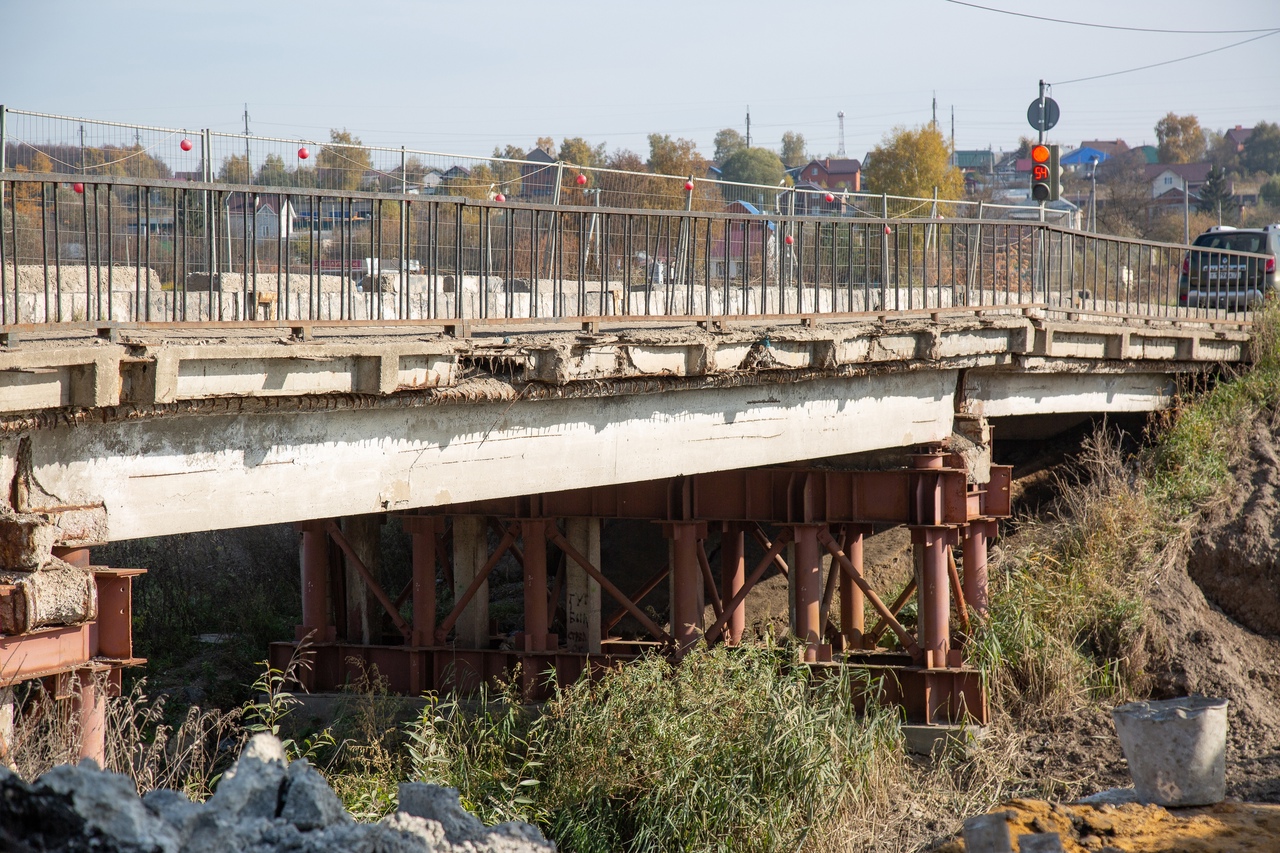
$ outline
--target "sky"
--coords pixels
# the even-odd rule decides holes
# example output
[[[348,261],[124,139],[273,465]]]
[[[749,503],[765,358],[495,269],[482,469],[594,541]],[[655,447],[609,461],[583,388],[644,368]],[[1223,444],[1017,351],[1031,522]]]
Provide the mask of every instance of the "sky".
[[[1136,32],[1040,21],[940,0],[813,2],[658,0],[643,2],[351,0],[185,2],[181,0],[0,0],[0,102],[15,109],[170,127],[242,132],[246,103],[253,134],[303,140],[326,139],[330,128],[347,128],[367,144],[482,155],[508,143],[529,149],[539,136],[572,137],[647,154],[650,132],[693,139],[709,157],[717,129],[744,129],[749,106],[753,144],[778,148],[784,131],[802,132],[812,156],[838,153],[838,111],[844,110],[846,154],[861,158],[895,126],[930,122],[935,97],[939,124],[949,135],[953,108],[956,148],[1010,149],[1032,131],[1025,116],[1043,78],[1061,109],[1061,120],[1048,139],[1071,147],[1086,139],[1123,139],[1131,145],[1155,142],[1154,124],[1167,112],[1194,113],[1209,130],[1280,119],[1280,1],[1269,0],[1078,0],[1072,3],[974,0],[992,8],[1114,27],[1253,32],[1181,33]],[[1184,61],[1096,80],[1075,81],[1208,51],[1248,39],[1250,43]]]

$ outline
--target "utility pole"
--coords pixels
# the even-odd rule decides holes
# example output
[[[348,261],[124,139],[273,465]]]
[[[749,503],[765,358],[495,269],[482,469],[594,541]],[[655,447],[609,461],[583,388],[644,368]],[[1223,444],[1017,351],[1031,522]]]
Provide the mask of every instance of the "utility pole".
[[[750,108],[748,104],[746,114],[746,130],[745,143],[747,148],[751,148],[751,137],[750,124],[751,126]]]
[[[245,151],[246,161],[246,183],[252,184],[252,171],[250,163],[249,116],[247,109],[247,103],[245,103],[244,118]]]
[[[837,113],[839,126],[838,149],[837,156],[841,158],[846,157],[844,124],[845,112],[842,110]]]
[[[935,90],[932,100],[932,114],[931,125],[935,130],[937,127],[937,105],[936,92]]]
[[[951,107],[951,123],[950,142],[952,153],[952,167],[958,166],[958,159],[956,154],[955,135],[955,121],[954,104]]]

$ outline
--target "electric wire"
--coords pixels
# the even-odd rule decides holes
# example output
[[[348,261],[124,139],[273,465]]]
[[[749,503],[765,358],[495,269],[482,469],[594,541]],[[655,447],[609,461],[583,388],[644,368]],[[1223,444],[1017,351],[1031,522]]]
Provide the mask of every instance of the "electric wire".
[[[962,0],[944,0],[948,3],[1001,14],[1048,22],[1099,29],[1166,34],[1205,34],[1209,35],[1222,34],[1272,33],[1280,31],[1280,27],[1245,29],[1206,30],[1200,29],[1172,29],[1145,27],[1135,27],[1068,20],[1043,16],[986,6]]]

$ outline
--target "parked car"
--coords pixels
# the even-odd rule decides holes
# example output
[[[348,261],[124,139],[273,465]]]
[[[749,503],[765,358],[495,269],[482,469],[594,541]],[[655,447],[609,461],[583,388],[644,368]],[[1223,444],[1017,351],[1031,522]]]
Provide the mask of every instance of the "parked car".
[[[1179,279],[1179,304],[1189,307],[1206,307],[1242,310],[1263,299],[1274,298],[1277,294],[1276,262],[1280,252],[1280,223],[1260,228],[1236,228],[1229,226],[1215,226],[1197,237],[1192,243],[1193,247],[1183,262]]]

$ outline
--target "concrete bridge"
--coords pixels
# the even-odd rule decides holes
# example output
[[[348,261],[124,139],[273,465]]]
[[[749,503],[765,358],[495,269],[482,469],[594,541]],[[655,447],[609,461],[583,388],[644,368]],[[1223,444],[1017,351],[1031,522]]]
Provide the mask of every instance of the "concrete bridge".
[[[987,719],[979,674],[964,665],[962,632],[953,629],[986,610],[986,544],[1009,513],[1009,469],[992,463],[992,438],[1050,435],[1097,413],[1146,413],[1167,406],[1181,381],[1247,359],[1248,315],[1187,311],[1170,302],[1172,250],[1122,241],[1138,277],[1093,273],[1073,253],[1122,256],[1091,237],[1045,225],[1011,225],[989,257],[982,232],[991,224],[937,221],[908,225],[818,218],[654,214],[674,237],[673,255],[688,275],[663,282],[661,312],[608,313],[655,289],[647,275],[631,280],[635,243],[579,243],[577,283],[557,265],[548,287],[605,313],[539,317],[537,249],[554,243],[563,251],[574,227],[537,231],[541,214],[531,206],[524,316],[513,316],[516,242],[497,246],[498,262],[481,251],[452,269],[422,267],[465,296],[467,275],[476,277],[476,298],[420,302],[426,315],[294,316],[249,290],[240,304],[264,304],[278,316],[262,321],[143,322],[113,318],[113,295],[93,303],[91,281],[102,281],[101,266],[85,274],[86,304],[109,312],[100,318],[38,321],[13,313],[0,329],[0,683],[118,668],[135,661],[128,636],[130,572],[91,567],[90,548],[123,539],[295,522],[302,556],[302,621],[290,641],[272,649],[280,663],[307,637],[314,663],[307,687],[326,690],[350,678],[351,659],[375,662],[396,690],[466,689],[521,664],[531,699],[545,689],[534,676],[553,666],[563,682],[654,648],[679,657],[696,642],[740,642],[752,588],[767,571],[786,572],[791,592],[791,627],[815,667],[842,660],[881,675],[880,694],[921,724],[983,722]],[[621,519],[656,521],[669,543],[667,564],[645,578],[620,575],[601,563],[601,523]],[[871,587],[862,571],[862,542],[873,530],[908,525],[916,547],[916,579],[895,600]],[[503,559],[516,559],[525,576],[523,631],[495,637],[489,623],[487,577]],[[413,539],[412,583],[399,591],[384,589],[377,554],[378,524],[395,513]],[[754,261],[744,248],[741,280],[711,281],[716,229],[777,241]],[[101,694],[84,697],[87,752],[100,749]],[[663,622],[641,606],[645,596],[665,581],[670,614]],[[632,240],[636,211],[577,212],[581,235],[589,216],[626,216]],[[913,592],[920,599],[916,626],[897,617]],[[514,231],[519,216],[479,205]],[[17,288],[19,240],[7,249]],[[495,289],[484,277],[511,262]],[[886,228],[905,244],[885,252]],[[471,203],[434,200],[455,206],[457,222]],[[438,592],[448,590],[449,613],[440,612]],[[619,290],[622,300],[584,298]]]

